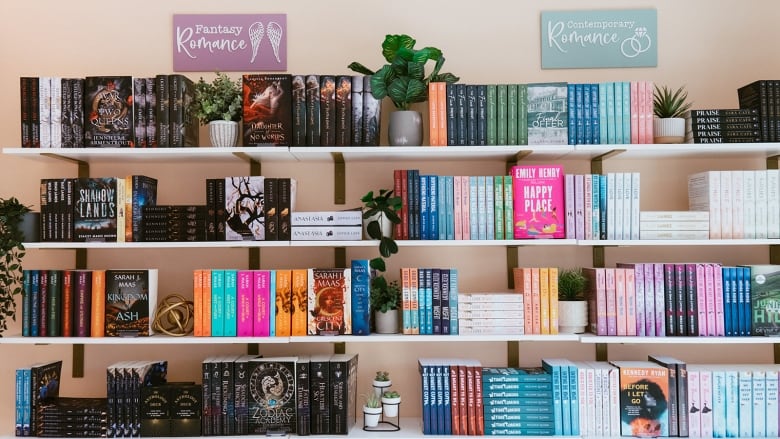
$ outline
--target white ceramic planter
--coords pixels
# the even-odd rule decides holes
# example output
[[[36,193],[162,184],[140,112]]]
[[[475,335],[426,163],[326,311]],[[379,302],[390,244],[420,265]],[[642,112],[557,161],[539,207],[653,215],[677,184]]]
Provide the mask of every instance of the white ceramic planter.
[[[398,310],[392,310],[385,312],[375,311],[374,315],[376,332],[382,334],[394,334],[399,332]]]
[[[377,397],[381,398],[382,394],[392,385],[392,381],[391,380],[385,381],[381,381],[373,380],[372,385],[374,389],[374,391]]]
[[[412,110],[396,110],[390,114],[388,129],[388,139],[391,146],[418,146],[422,145],[423,134],[422,117],[420,112]]]
[[[363,233],[365,239],[371,239],[368,235],[367,229],[368,223],[377,219],[381,214],[380,228],[383,236],[388,237],[392,237],[393,229],[393,225],[392,221],[383,214],[379,213],[371,217],[363,219]]]
[[[585,332],[588,322],[587,301],[558,301],[558,327],[559,333],[567,333],[569,334]]]
[[[654,136],[654,144],[662,144],[683,143],[685,139],[685,118],[654,118],[653,124]]]
[[[381,399],[383,407],[384,416],[388,417],[393,418],[398,416],[398,412],[399,406],[401,402],[401,397],[389,398],[382,397]]]
[[[211,144],[215,147],[232,147],[236,146],[238,137],[238,122],[221,120],[217,121],[213,121],[208,123],[208,128]]]
[[[382,411],[382,407],[369,407],[363,406],[364,420],[364,427],[377,427],[379,422]]]

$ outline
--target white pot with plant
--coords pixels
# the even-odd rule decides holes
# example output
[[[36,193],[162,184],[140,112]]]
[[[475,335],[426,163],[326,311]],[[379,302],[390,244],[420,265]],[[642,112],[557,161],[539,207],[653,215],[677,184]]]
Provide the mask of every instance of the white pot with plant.
[[[388,371],[376,371],[376,374],[373,380],[372,385],[374,389],[374,395],[379,399],[383,394],[392,384]]]
[[[195,85],[195,94],[191,109],[193,115],[199,119],[201,124],[208,125],[211,144],[216,147],[231,147],[236,146],[238,139],[239,127],[238,123],[242,116],[242,103],[241,84],[240,80],[233,80],[225,74],[217,72],[216,77],[210,84],[201,77]]]
[[[386,97],[390,98],[397,110],[391,114],[388,129],[390,146],[417,146],[422,145],[423,136],[422,117],[419,111],[411,110],[411,105],[428,100],[428,87],[430,82],[441,82],[454,83],[460,79],[450,73],[439,73],[445,59],[441,50],[434,47],[415,49],[416,40],[408,35],[401,35],[387,35],[382,45],[382,53],[387,63],[375,72],[357,62],[353,62],[348,66],[351,70],[366,75],[371,75],[371,93],[375,99],[380,100]],[[425,77],[425,64],[429,61],[435,61],[435,66],[431,73]]]
[[[655,117],[653,122],[654,132],[654,143],[659,144],[684,143],[685,139],[686,130],[685,113],[691,108],[691,103],[687,102],[688,94],[684,87],[679,88],[673,92],[665,86],[659,88],[656,84],[654,92],[654,113]]]
[[[398,415],[399,406],[401,402],[401,398],[400,394],[396,391],[385,391],[382,396],[381,400],[383,409],[384,416],[392,418],[397,417]]]
[[[373,392],[370,392],[365,395],[365,402],[363,407],[364,419],[364,427],[377,427],[383,410],[380,397]]]
[[[559,273],[558,286],[558,325],[559,333],[584,333],[588,324],[588,313],[587,308],[586,293],[588,285],[588,279],[583,273],[581,268],[573,268],[569,269],[561,269]]]

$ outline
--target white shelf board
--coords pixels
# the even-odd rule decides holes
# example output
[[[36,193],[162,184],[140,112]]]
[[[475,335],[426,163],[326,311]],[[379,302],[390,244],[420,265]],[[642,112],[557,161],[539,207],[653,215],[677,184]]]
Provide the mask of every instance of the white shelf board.
[[[561,158],[573,152],[574,147],[567,145],[534,146],[522,145],[513,146],[449,146],[441,147],[419,146],[389,146],[367,147],[290,147],[290,153],[301,161],[333,161],[333,154],[341,154],[345,162],[370,162],[393,161],[481,161],[512,160],[519,155],[534,159],[551,160]]]
[[[379,242],[371,240],[352,240],[344,241],[338,240],[340,241],[289,241],[289,246],[294,247],[377,247]]]
[[[14,336],[5,336],[0,339],[0,344],[35,345],[43,345],[47,344],[58,345],[74,345],[78,344],[89,345],[157,345],[161,344],[170,345],[205,345],[228,344],[284,344],[289,342],[289,337],[201,337],[187,336],[177,337],[162,335],[155,335],[147,337],[23,337],[18,334]]]
[[[28,158],[49,160],[53,158],[91,163],[144,162],[210,163],[219,162],[227,163],[231,162],[246,161],[248,157],[259,162],[280,161],[296,161],[295,157],[291,155],[287,147],[235,147],[231,148],[203,147],[185,147],[181,148],[73,148],[55,149],[25,148],[3,148],[3,154]]]
[[[577,241],[577,245],[584,246],[612,246],[621,247],[644,246],[753,246],[780,245],[780,239],[709,239],[707,240],[581,240]]]
[[[672,157],[685,158],[720,158],[754,156],[765,157],[780,155],[780,143],[752,143],[730,144],[689,144],[631,144],[609,145],[576,145],[574,156],[593,158],[614,151],[622,151],[618,155],[611,157],[623,159],[658,158],[668,158]]]
[[[383,343],[394,342],[409,343],[452,342],[488,342],[531,341],[564,342],[578,341],[580,337],[576,334],[544,335],[414,335],[392,334],[372,334],[368,336],[343,335],[339,336],[298,336],[290,337],[290,343],[335,343],[339,342],[352,343]]]
[[[596,344],[594,343],[613,344],[708,344],[712,345],[733,344],[775,344],[780,343],[780,337],[762,337],[758,336],[750,337],[677,337],[673,336],[665,337],[620,336],[598,336],[590,334],[583,334],[580,338],[580,343]]]
[[[195,242],[123,242],[119,243],[113,242],[44,242],[24,243],[25,249],[159,249],[190,248],[194,249],[201,248],[243,248],[266,247],[290,247],[290,241],[197,241]]]
[[[572,246],[577,244],[577,241],[572,239],[527,239],[525,240],[404,240],[396,241],[399,247],[492,247],[511,247],[534,246]]]

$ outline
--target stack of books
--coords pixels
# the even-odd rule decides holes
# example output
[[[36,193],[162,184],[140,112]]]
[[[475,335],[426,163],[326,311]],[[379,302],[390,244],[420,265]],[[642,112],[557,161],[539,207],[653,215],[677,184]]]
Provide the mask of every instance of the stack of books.
[[[762,133],[758,108],[743,108],[741,109],[703,109],[691,110],[685,114],[686,124],[686,130],[685,143],[753,143],[762,141]]]
[[[462,293],[458,295],[458,325],[460,334],[509,334],[520,335],[524,334],[524,300],[523,295],[516,293]]]
[[[504,435],[545,436],[555,434],[555,425],[552,375],[541,368],[492,368],[484,367],[482,371],[482,395],[484,411],[484,435]]]
[[[644,211],[640,213],[640,222],[639,227],[640,239],[709,239],[709,212],[705,211]]]

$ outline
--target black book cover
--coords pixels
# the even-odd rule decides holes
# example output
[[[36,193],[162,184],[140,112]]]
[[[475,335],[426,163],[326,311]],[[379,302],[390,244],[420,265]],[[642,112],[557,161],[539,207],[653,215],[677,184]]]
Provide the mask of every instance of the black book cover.
[[[211,391],[210,395],[211,403],[211,409],[212,435],[223,435],[222,414],[222,376],[221,378],[222,363],[227,356],[218,356],[210,364],[210,385]]]
[[[125,238],[127,242],[142,242],[144,239],[144,230],[142,226],[144,208],[148,206],[156,206],[157,202],[157,179],[143,175],[134,175],[131,177],[132,183],[132,196],[130,201],[131,207],[129,214],[131,225],[130,229],[131,231],[129,239]]]
[[[306,123],[306,146],[320,146],[321,131],[320,126],[320,100],[319,96],[320,84],[320,80],[319,75],[306,75],[305,80]]]
[[[443,335],[450,335],[450,328],[451,312],[450,305],[451,301],[450,296],[450,269],[440,269],[440,276],[441,284],[440,282],[441,312],[441,329]]]
[[[760,123],[761,123],[761,140],[765,142],[770,141],[769,104],[769,94],[767,88],[767,80],[758,80],[737,89],[738,101],[740,109],[750,109],[757,110]]]
[[[170,423],[171,413],[170,395],[167,386],[152,386],[141,388],[140,398],[141,402],[140,413],[140,428],[139,433],[140,437],[166,437],[171,435],[171,427]]]
[[[30,77],[30,107],[31,147],[36,148],[40,148],[40,91],[39,93],[40,79],[37,77]]]
[[[47,336],[52,337],[57,337],[62,335],[61,329],[62,301],[62,270],[48,270],[47,305]]]
[[[291,80],[292,104],[292,133],[291,146],[306,146],[307,109],[306,92],[305,75],[293,75]]]
[[[336,137],[336,110],[335,106],[336,94],[336,80],[335,76],[329,75],[320,75],[320,88],[319,92],[320,106],[320,127],[321,131],[320,142],[320,146],[334,146]]]
[[[146,88],[146,82],[145,78],[133,78],[133,101],[134,123],[134,143],[137,148],[147,148],[147,135],[146,131],[147,123],[147,116],[146,97],[147,93]],[[63,97],[64,95],[64,88],[63,90]]]
[[[300,436],[308,436],[311,432],[311,419],[310,396],[310,356],[304,355],[298,357],[296,364],[296,389],[297,411],[297,434]]]
[[[201,435],[202,391],[201,386],[193,383],[169,383],[168,386],[170,407],[171,427],[171,435],[181,437],[195,437]]]
[[[190,112],[190,108],[194,99],[195,89],[194,81],[183,75],[175,74],[169,76],[170,102],[170,113],[171,147],[199,147],[199,123],[196,117]]]
[[[74,191],[74,241],[81,242],[116,242],[117,238],[117,184],[115,176],[104,178],[80,178],[75,180]]]
[[[235,435],[248,435],[249,427],[248,394],[249,376],[248,372],[249,368],[249,361],[258,357],[254,355],[245,355],[237,358],[234,363],[234,389],[235,421]]]
[[[153,311],[156,304],[156,290],[157,274],[156,269],[122,269],[118,270],[106,270],[105,277],[106,299],[105,308],[105,336],[109,337],[124,336],[148,336]]]
[[[20,133],[21,145],[24,148],[32,148],[32,117],[31,113],[32,101],[31,103],[32,97],[31,87],[33,78],[27,77],[20,77],[20,111],[21,129]]]
[[[350,146],[352,139],[352,76],[340,75],[336,77],[335,106],[335,146]]]
[[[85,133],[85,147],[134,147],[133,138],[134,116],[132,102],[132,76],[100,76],[85,78],[84,97]]]
[[[206,238],[207,241],[216,241],[216,233],[217,229],[216,222],[216,185],[217,179],[206,179],[206,195],[207,215]]]
[[[292,201],[296,185],[295,180],[290,178],[279,178],[278,215],[278,240],[283,241],[287,241],[291,239],[291,223]]]
[[[85,116],[83,103],[85,95],[85,80],[82,78],[76,78],[72,80],[72,96],[73,108],[72,117],[73,147],[76,148],[81,148],[85,146]]]
[[[238,356],[227,356],[221,361],[220,366],[221,384],[222,388],[221,395],[221,421],[222,429],[221,434],[226,435],[236,435],[236,427],[235,392],[235,382],[234,363]]]
[[[277,241],[279,236],[279,179],[277,178],[266,177],[264,180],[264,204],[265,226],[265,241]]]
[[[66,78],[60,78],[61,90],[61,148],[73,148],[73,91],[72,93],[73,80]]]
[[[331,417],[330,434],[348,434],[351,428],[355,425],[356,417],[356,402],[357,396],[356,375],[358,358],[357,354],[338,354],[332,356],[330,360]]]
[[[487,145],[487,85],[477,85],[477,145]]]
[[[457,130],[457,145],[461,146],[468,145],[468,131],[469,121],[468,102],[466,84],[455,84],[456,100]]]
[[[458,120],[456,84],[446,83],[446,90],[447,126],[447,145],[453,146],[458,145]]]
[[[171,147],[170,114],[170,90],[169,86],[168,75],[164,75],[160,74],[155,76],[155,87],[156,91],[155,110],[156,127],[155,131],[156,143],[156,147]]]
[[[48,400],[59,396],[61,377],[62,361],[59,360],[51,362],[38,364],[31,366],[30,408],[32,414],[37,417],[38,408],[44,402]],[[37,426],[37,422],[31,422],[31,427],[30,436],[38,436]]]
[[[138,437],[141,426],[142,417],[141,412],[142,403],[141,396],[143,387],[158,386],[166,383],[167,372],[168,368],[167,361],[138,361],[133,363],[129,368],[130,380],[130,387],[129,402],[127,394],[125,400],[128,405],[128,410],[129,416],[126,416],[126,424],[125,431],[129,429],[131,437]]]
[[[270,435],[294,433],[296,426],[295,367],[296,357],[279,357],[277,358],[261,358],[250,361],[248,390],[249,398],[249,433]]]
[[[290,146],[292,137],[292,86],[291,75],[285,74],[252,74],[243,76],[243,141],[245,146]]]
[[[359,75],[355,75],[351,77],[352,81],[351,88],[352,119],[351,124],[351,145],[356,146],[362,145],[363,140],[362,133],[363,119],[364,77]]]
[[[380,142],[381,112],[381,100],[377,100],[372,93],[371,76],[363,76],[363,113],[362,138],[362,146],[378,146]]]
[[[648,360],[667,368],[669,380],[669,386],[668,390],[669,396],[669,436],[688,437],[689,433],[688,428],[688,386],[687,367],[686,363],[681,360],[672,357],[660,355],[648,355]]]
[[[330,396],[331,389],[330,380],[330,356],[326,355],[312,355],[310,359],[310,390],[311,434],[330,434],[330,405],[331,401]]]
[[[158,146],[157,129],[157,82],[155,77],[144,78],[145,84],[145,90],[146,94],[145,98],[146,124],[145,130],[146,136],[146,147],[153,148]]]
[[[215,361],[215,357],[208,357],[201,362],[201,393],[202,415],[201,423],[202,427],[202,435],[207,436],[214,435],[212,415],[213,410],[211,396],[212,391],[211,376],[212,363]]]
[[[469,84],[465,85],[466,91],[466,97],[467,127],[467,145],[474,146],[478,144],[478,100],[477,102],[478,85]]]

